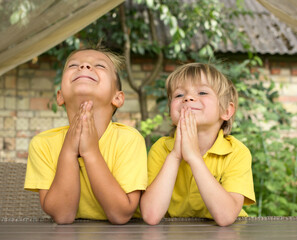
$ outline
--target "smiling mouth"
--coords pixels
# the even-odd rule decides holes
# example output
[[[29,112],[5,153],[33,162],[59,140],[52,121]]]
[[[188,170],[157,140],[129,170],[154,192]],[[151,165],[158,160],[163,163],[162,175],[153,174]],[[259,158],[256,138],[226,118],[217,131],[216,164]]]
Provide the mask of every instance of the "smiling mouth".
[[[197,111],[202,109],[199,108],[195,108],[191,107],[192,112],[193,111]]]
[[[84,79],[91,80],[95,82],[97,82],[97,80],[89,76],[81,75],[83,76],[79,76],[75,78],[72,82],[82,79],[83,80]]]

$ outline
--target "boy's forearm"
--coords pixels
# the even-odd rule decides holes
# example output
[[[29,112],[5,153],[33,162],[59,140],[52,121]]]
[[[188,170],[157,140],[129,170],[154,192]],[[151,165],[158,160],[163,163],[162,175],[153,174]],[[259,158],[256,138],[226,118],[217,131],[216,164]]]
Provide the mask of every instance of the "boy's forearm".
[[[128,194],[123,190],[115,178],[110,171],[101,154],[99,150],[84,157],[86,169],[93,192],[96,198],[102,207],[109,221],[115,224],[123,224],[129,221],[133,215],[138,205],[140,196],[140,191],[136,191]]]
[[[173,191],[178,171],[180,163],[180,160],[173,157],[172,154],[169,154],[166,159],[160,171],[157,176],[147,189],[143,194],[141,198],[140,205],[142,216],[145,222],[151,225],[155,225],[159,223],[166,213],[168,209]]]
[[[43,200],[42,206],[45,212],[51,216],[58,223],[70,223],[74,221],[78,207],[79,203],[80,195],[80,187],[79,166],[78,162],[77,157],[67,154],[67,152],[62,149],[59,158],[55,177],[51,186]]]
[[[242,207],[244,198],[241,194],[231,193],[227,192],[213,176],[208,169],[204,162],[202,158],[190,164],[197,186],[204,202],[210,213],[219,226],[226,226],[232,224],[235,220],[239,213]]]

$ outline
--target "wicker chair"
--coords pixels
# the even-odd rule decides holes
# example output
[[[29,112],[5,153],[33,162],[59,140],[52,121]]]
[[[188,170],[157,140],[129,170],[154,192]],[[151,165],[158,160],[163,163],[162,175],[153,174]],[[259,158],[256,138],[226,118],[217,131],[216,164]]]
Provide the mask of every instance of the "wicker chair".
[[[0,222],[22,222],[26,221],[33,222],[52,222],[52,219],[41,210],[38,193],[36,193],[24,190],[24,183],[26,168],[26,164],[20,163],[8,163],[0,162]],[[270,217],[254,217],[242,218],[240,217],[236,220],[241,221],[296,221],[297,217],[292,216],[290,217],[282,217],[272,216]],[[196,218],[164,218],[163,221],[167,222],[167,221],[171,222],[180,221],[184,222],[193,221],[210,221],[206,219]],[[134,220],[137,221],[142,221],[140,220]]]
[[[24,190],[24,183],[26,168],[26,164],[20,163],[10,163],[0,162],[0,221],[33,221],[50,220],[50,217],[43,212],[40,206],[39,198],[38,193],[36,193]]]

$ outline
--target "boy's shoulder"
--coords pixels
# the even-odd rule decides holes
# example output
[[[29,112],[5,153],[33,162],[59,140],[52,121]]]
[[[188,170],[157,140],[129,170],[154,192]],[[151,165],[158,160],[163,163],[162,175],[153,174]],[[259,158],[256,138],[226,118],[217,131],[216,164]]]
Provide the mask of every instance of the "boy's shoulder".
[[[109,133],[110,132],[114,133],[120,136],[131,137],[135,136],[143,138],[143,137],[137,129],[133,127],[126,125],[122,123],[115,122],[111,122],[109,129]]]
[[[159,151],[160,147],[162,149],[166,149],[168,151],[172,151],[172,150],[174,146],[175,138],[170,136],[165,136],[161,137],[153,144],[151,149],[155,150],[158,149]]]
[[[36,136],[43,137],[49,137],[61,134],[63,134],[63,133],[68,131],[69,127],[70,126],[64,126],[60,127],[54,128],[47,130],[46,130],[37,134]]]
[[[250,151],[246,145],[241,141],[234,136],[233,135],[229,135],[224,138],[228,141],[229,141],[230,144],[234,152],[234,150],[237,151],[235,150],[242,151],[246,151],[250,152]]]
[[[231,144],[240,146],[245,147],[246,147],[245,144],[234,136],[232,135],[228,135],[225,137]]]
[[[41,132],[34,136],[31,142],[36,142],[48,140],[53,140],[57,138],[65,139],[64,138],[69,128],[69,126],[62,126],[64,127],[59,127],[51,129]]]
[[[131,126],[129,126],[125,124],[117,122],[111,122],[111,124],[112,128],[120,131],[130,131],[135,133],[140,134],[138,130],[135,128]]]
[[[169,136],[162,136],[164,137],[160,137],[155,143],[156,144],[165,144],[165,143],[173,141],[174,143],[175,139],[176,138]]]

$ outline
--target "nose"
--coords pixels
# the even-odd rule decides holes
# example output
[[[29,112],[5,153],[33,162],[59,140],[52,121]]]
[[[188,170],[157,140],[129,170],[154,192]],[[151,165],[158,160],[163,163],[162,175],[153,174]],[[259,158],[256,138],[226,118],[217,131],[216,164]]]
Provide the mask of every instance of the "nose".
[[[79,67],[80,69],[81,70],[86,69],[91,70],[92,68],[92,66],[88,63],[82,63],[82,65],[81,63]]]
[[[191,96],[187,95],[186,97],[185,95],[184,102],[190,102],[194,101],[194,98]]]

